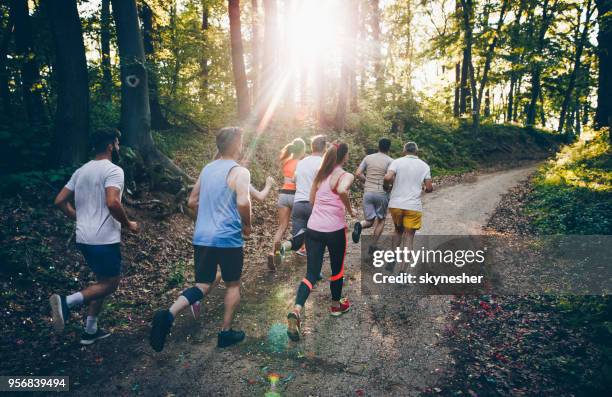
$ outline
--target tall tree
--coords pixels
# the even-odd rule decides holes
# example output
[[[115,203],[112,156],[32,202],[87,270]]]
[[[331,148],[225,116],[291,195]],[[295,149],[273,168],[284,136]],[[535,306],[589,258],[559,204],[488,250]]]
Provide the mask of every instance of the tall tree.
[[[514,120],[514,114],[516,111],[514,106],[516,85],[519,75],[518,68],[522,66],[522,61],[525,53],[524,46],[520,44],[522,19],[529,0],[520,0],[518,9],[513,23],[509,32],[509,48],[510,54],[509,58],[510,62],[510,83],[508,95],[507,106],[506,121],[510,122],[510,121]],[[531,8],[530,15],[533,11],[533,5]],[[529,1],[529,5],[534,2]]]
[[[256,104],[259,93],[260,82],[261,76],[261,59],[260,46],[261,42],[260,27],[260,5],[259,0],[251,0],[251,32],[252,40],[251,44],[252,58],[251,78],[252,84],[252,102]]]
[[[114,19],[117,32],[117,39],[120,58],[121,76],[121,110],[120,127],[123,135],[122,142],[140,152],[147,164],[159,164],[176,174],[181,176],[188,180],[193,180],[155,147],[151,134],[148,81],[143,42],[139,26],[136,0],[111,0]]]
[[[558,0],[554,0],[551,6],[550,0],[543,0],[542,7],[542,13],[538,35],[536,39],[536,45],[533,54],[535,55],[531,62],[531,95],[530,102],[527,109],[526,122],[526,126],[534,126],[536,121],[537,101],[542,97],[541,88],[541,75],[543,66],[543,62],[538,58],[540,58],[545,45],[545,40],[546,34],[553,20],[554,14],[557,6]]]
[[[56,165],[75,165],[85,161],[88,155],[89,103],[89,91],[87,66],[81,24],[78,12],[76,0],[42,0],[42,4],[49,20],[56,52],[54,74],[57,80],[57,109],[55,119],[55,129],[53,151]]]
[[[42,97],[42,93],[43,87],[39,72],[38,59],[34,50],[33,45],[32,31],[28,5],[28,0],[10,0],[10,17],[14,27],[15,51],[21,64],[21,92],[28,120],[31,125],[38,125],[45,124],[48,120]]]
[[[8,119],[12,117],[11,95],[9,85],[9,71],[7,67],[7,60],[8,48],[12,31],[12,21],[8,18],[4,27],[0,41],[0,101],[2,101],[2,111],[5,118]]]
[[[228,0],[228,5],[230,25],[230,36],[232,60],[232,65],[238,108],[238,115],[240,119],[244,119],[248,116],[250,109],[249,99],[244,59],[244,54],[241,31],[240,12],[240,7],[239,0]]]
[[[376,84],[376,92],[381,93],[384,89],[384,81],[382,59],[381,49],[382,45],[381,20],[380,0],[371,0],[371,22],[372,36],[374,48],[373,60],[374,66],[374,73]]]
[[[153,11],[149,5],[143,1],[140,6],[139,10],[140,18],[142,22],[142,32],[144,52],[147,63],[149,90],[149,100],[151,116],[151,128],[158,130],[168,129],[172,127],[162,112],[159,96],[157,72],[154,43],[154,30]]]
[[[576,39],[575,48],[576,46],[573,62],[573,66],[570,73],[568,85],[565,91],[561,108],[558,127],[557,131],[562,133],[564,126],[567,112],[575,86],[578,74],[581,68],[581,62],[583,50],[588,37],[588,36],[592,14],[594,13],[595,7],[593,7],[592,0],[587,0],[585,15],[585,20],[582,32],[580,34]],[[579,29],[582,16],[583,14],[581,7],[578,13],[577,29]]]
[[[264,12],[264,41],[263,46],[262,73],[262,77],[260,89],[260,98],[262,102],[258,105],[260,106],[259,113],[264,113],[274,94],[275,83],[278,83],[277,66],[277,53],[279,33],[278,30],[278,13],[277,0],[263,0]]]
[[[610,140],[612,143],[612,77],[610,72],[612,69],[612,1],[608,0],[596,0],[596,4],[598,12],[598,42],[597,53],[599,61],[598,94],[598,102],[595,119],[595,124],[597,128],[608,126],[610,129]]]
[[[477,100],[476,95],[476,87],[473,64],[472,63],[473,32],[474,22],[474,4],[473,0],[461,0],[461,12],[463,28],[463,55],[461,75],[461,86],[460,109],[460,113],[464,115],[467,110],[467,102],[468,94],[472,99],[472,110],[475,109]],[[470,88],[468,88],[468,77],[470,84]]]
[[[200,63],[200,94],[203,99],[208,97],[209,77],[209,58],[208,54],[209,48],[209,40],[208,33],[210,25],[209,21],[210,11],[209,0],[202,0],[202,17],[201,28],[204,46],[201,52]]]
[[[110,39],[111,35],[110,33],[111,25],[110,4],[110,0],[102,0],[101,4],[100,25],[101,62],[102,72],[102,95],[104,100],[110,103],[112,99],[113,84],[112,77],[110,47]]]

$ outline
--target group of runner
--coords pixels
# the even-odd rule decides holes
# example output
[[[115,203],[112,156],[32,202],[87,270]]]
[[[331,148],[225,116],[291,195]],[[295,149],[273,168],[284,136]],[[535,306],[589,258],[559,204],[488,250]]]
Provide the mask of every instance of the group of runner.
[[[354,175],[344,170],[349,156],[349,145],[339,141],[328,143],[325,135],[316,135],[310,141],[311,153],[305,157],[306,143],[301,139],[295,139],[281,150],[280,164],[284,178],[277,203],[279,224],[268,259],[269,270],[276,270],[290,250],[307,257],[306,274],[298,286],[294,306],[287,316],[287,334],[292,341],[300,340],[301,311],[313,287],[321,280],[325,249],[329,254],[331,273],[330,281],[331,298],[330,315],[339,316],[348,311],[351,305],[348,299],[342,296],[347,239],[346,214],[354,216],[348,192],[356,177],[364,181],[363,207],[365,219],[354,224],[351,239],[358,244],[363,229],[373,227],[373,243],[369,248],[370,254],[377,250],[378,239],[383,231],[388,206],[395,226],[393,244],[411,249],[414,234],[421,226],[421,191],[433,191],[429,166],[417,157],[418,148],[415,142],[408,142],[404,147],[405,156],[394,160],[388,154],[391,143],[387,138],[380,139],[378,152],[365,157]],[[201,301],[222,279],[226,287],[223,322],[218,337],[218,347],[227,347],[244,340],[245,332],[232,329],[234,314],[240,300],[240,282],[244,260],[244,237],[251,235],[251,198],[264,200],[273,184],[269,176],[261,193],[252,187],[249,171],[238,163],[242,154],[242,129],[235,127],[220,129],[216,137],[217,157],[203,168],[188,200],[188,206],[197,214],[193,237],[195,283],[181,293],[169,308],[158,310],[153,317],[149,343],[155,351],[162,351],[177,314],[189,308],[196,319],[199,315]],[[120,238],[122,226],[137,234],[140,226],[129,219],[121,204],[124,181],[123,170],[114,163],[118,157],[120,132],[113,128],[95,132],[93,140],[96,157],[77,170],[57,196],[55,203],[66,215],[76,220],[76,243],[96,277],[96,282],[85,289],[68,295],[52,294],[50,303],[54,328],[60,332],[70,317],[70,312],[82,305],[88,306],[88,314],[81,340],[81,344],[90,344],[111,334],[97,326],[98,316],[105,298],[114,292],[119,285],[121,270]],[[290,219],[292,227],[290,240],[283,240]]]

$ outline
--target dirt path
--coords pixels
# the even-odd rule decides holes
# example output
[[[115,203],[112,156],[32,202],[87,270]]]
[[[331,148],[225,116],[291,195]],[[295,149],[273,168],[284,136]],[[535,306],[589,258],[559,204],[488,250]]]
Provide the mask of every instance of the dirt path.
[[[303,258],[293,258],[275,274],[259,273],[246,280],[236,325],[247,332],[247,340],[239,346],[225,350],[216,349],[216,335],[221,316],[222,290],[212,294],[206,303],[211,308],[197,323],[187,315],[178,318],[164,353],[156,354],[149,348],[144,334],[132,344],[132,359],[122,364],[121,370],[93,385],[76,389],[75,393],[98,395],[101,386],[109,394],[176,395],[262,395],[271,390],[268,374],[277,373],[281,377],[274,389],[282,395],[295,396],[415,395],[435,385],[443,373],[452,373],[453,367],[448,348],[439,342],[448,320],[449,304],[446,296],[421,297],[409,296],[393,301],[382,297],[362,296],[360,292],[359,256],[360,246],[351,242],[348,251],[344,295],[350,298],[354,306],[350,312],[338,319],[328,316],[329,290],[327,282],[317,285],[306,305],[303,324],[304,338],[299,344],[288,342],[285,333],[285,316],[293,301],[296,288],[304,273],[305,262]],[[496,207],[502,194],[528,176],[533,166],[483,175],[470,182],[440,189],[426,197],[423,233],[436,234],[462,234],[477,233]],[[324,264],[324,275],[328,277],[329,269]]]

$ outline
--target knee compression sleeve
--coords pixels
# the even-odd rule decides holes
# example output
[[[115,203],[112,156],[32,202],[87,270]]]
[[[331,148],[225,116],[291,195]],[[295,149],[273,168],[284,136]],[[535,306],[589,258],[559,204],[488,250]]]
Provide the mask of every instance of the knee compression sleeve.
[[[188,301],[190,305],[191,305],[196,302],[202,300],[204,296],[203,292],[198,288],[196,287],[192,287],[183,291],[182,294]]]

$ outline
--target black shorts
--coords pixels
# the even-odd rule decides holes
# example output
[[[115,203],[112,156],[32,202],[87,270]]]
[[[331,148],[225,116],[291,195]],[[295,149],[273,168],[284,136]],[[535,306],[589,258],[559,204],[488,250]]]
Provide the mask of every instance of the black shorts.
[[[195,283],[201,283],[210,284],[216,279],[217,265],[220,265],[222,278],[226,282],[239,281],[241,276],[243,265],[243,247],[228,248],[210,247],[206,246],[194,245],[195,279]]]

